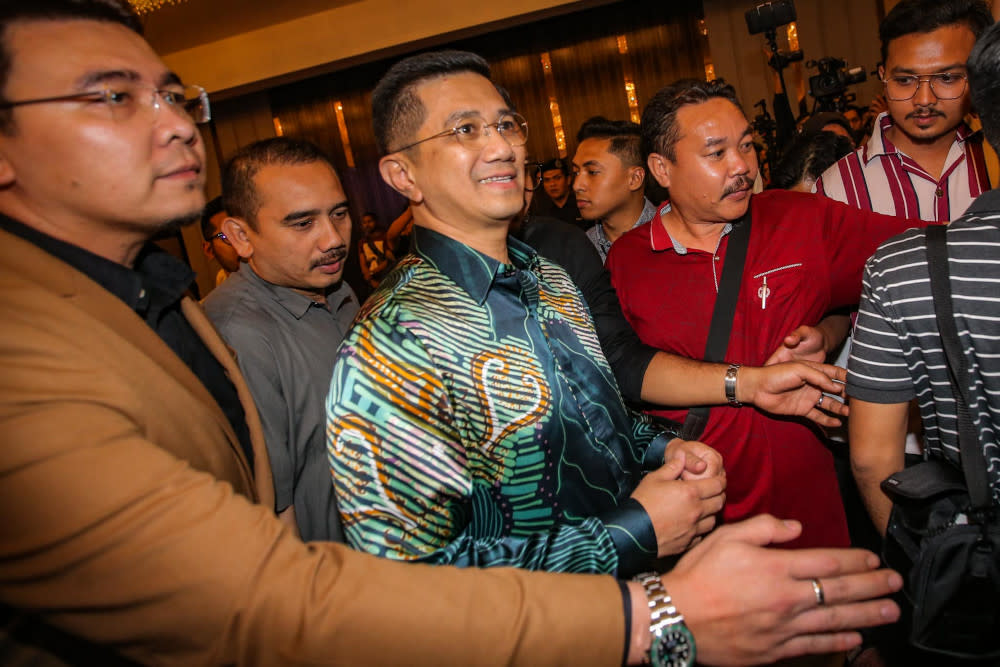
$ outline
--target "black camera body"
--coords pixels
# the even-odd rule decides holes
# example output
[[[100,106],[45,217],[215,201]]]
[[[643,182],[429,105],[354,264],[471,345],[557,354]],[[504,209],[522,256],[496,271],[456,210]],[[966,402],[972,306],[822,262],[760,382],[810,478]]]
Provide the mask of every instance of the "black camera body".
[[[752,35],[774,30],[783,25],[796,21],[797,16],[793,0],[771,0],[757,5],[746,12],[745,17],[749,33]]]
[[[809,94],[815,98],[829,98],[836,97],[846,94],[847,86],[863,82],[868,78],[864,67],[858,66],[848,68],[846,61],[838,58],[826,57],[817,61],[811,60],[806,63],[807,67],[818,69],[819,73],[809,78]]]

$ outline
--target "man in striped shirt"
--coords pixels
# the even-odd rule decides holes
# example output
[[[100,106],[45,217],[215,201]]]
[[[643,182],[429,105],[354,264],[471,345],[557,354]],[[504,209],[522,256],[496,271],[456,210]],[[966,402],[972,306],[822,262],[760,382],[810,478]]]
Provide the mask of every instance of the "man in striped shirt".
[[[888,110],[877,118],[872,136],[867,143],[829,168],[816,183],[816,191],[854,206],[886,214],[946,223],[962,214],[977,196],[990,188],[980,133],[974,133],[963,120],[970,108],[965,63],[978,35],[993,21],[987,8],[980,0],[902,0],[880,25],[882,61],[878,74],[884,83]]]
[[[852,467],[873,522],[883,534],[892,504],[879,488],[880,481],[903,467],[908,401],[917,398],[924,427],[925,452],[959,463],[955,408],[937,328],[927,266],[925,234],[914,229],[885,242],[869,261],[865,272],[863,294],[849,366],[847,393],[851,396],[850,432]],[[967,213],[949,226],[947,240],[949,246],[951,283],[960,341],[969,365],[970,412],[984,452],[995,502],[1000,500],[1000,339],[997,335],[1000,304],[994,296],[1000,276],[1000,189],[994,189],[977,199]],[[973,99],[983,118],[984,129],[990,142],[1000,139],[1000,28],[992,27],[968,59]]]

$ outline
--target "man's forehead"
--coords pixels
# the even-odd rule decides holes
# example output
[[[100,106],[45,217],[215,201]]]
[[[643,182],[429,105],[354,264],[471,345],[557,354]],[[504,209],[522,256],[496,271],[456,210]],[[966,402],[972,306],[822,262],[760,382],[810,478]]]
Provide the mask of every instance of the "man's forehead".
[[[749,133],[751,128],[742,111],[730,101],[724,98],[713,98],[704,102],[684,106],[678,110],[676,118],[680,139],[690,136],[697,139],[699,143],[707,142],[724,137],[737,139]]]
[[[4,31],[4,44],[11,56],[10,86],[36,88],[50,94],[52,88],[84,84],[90,79],[110,76],[131,79],[147,80],[151,83],[158,84],[171,78],[171,73],[142,37],[119,23],[79,19],[66,20],[36,20],[15,22]]]
[[[593,160],[598,160],[610,154],[611,139],[602,137],[591,137],[581,141],[574,156],[574,163],[581,164],[586,161]]]
[[[254,176],[255,188],[260,201],[292,199],[305,193],[324,193],[343,198],[343,189],[337,174],[331,166],[322,160],[287,164],[268,164],[260,168]]]
[[[427,121],[433,123],[449,118],[455,118],[465,115],[478,114],[490,119],[502,112],[508,110],[504,101],[490,80],[478,73],[465,71],[447,74],[429,79],[417,84],[415,91],[426,110]]]
[[[911,63],[911,61],[942,60],[937,65],[964,64],[976,41],[975,34],[965,23],[943,26],[927,33],[911,33],[895,38],[888,43],[887,50],[886,66],[894,68],[907,67],[920,62]]]

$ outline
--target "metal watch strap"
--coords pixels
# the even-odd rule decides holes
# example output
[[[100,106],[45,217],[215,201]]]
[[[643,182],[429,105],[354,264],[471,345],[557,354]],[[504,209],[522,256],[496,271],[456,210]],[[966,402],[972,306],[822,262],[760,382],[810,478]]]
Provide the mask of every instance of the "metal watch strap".
[[[739,407],[743,404],[736,399],[736,384],[738,372],[742,365],[733,363],[729,365],[724,378],[724,385],[725,395],[729,405],[733,407]]]
[[[642,585],[646,593],[650,612],[650,632],[655,636],[667,626],[678,623],[683,622],[683,616],[678,612],[669,595],[663,585],[659,574],[654,572],[636,575],[635,580]]]

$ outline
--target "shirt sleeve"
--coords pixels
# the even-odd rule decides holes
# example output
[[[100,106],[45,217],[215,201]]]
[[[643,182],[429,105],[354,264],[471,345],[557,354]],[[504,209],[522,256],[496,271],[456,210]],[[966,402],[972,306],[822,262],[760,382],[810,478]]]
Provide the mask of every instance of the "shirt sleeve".
[[[831,279],[831,309],[856,305],[860,295],[862,273],[867,259],[872,256],[880,244],[910,228],[927,226],[930,222],[880,214],[846,205],[823,197],[817,197],[816,201],[824,208],[824,249],[827,253],[828,268]]]
[[[904,356],[899,333],[892,324],[901,320],[893,305],[885,277],[880,269],[879,254],[866,264],[860,308],[853,335],[853,341],[848,367],[847,394],[868,402],[884,404],[903,403],[915,398],[913,381]]]
[[[499,515],[491,484],[475,479],[467,466],[465,441],[452,419],[449,395],[428,352],[410,330],[381,317],[358,321],[341,348],[335,365],[328,403],[328,454],[346,538],[353,547],[387,558],[464,566],[506,566],[553,571],[615,572],[619,561],[614,540],[604,522],[616,524],[619,517],[589,517],[578,523],[558,523],[550,529],[522,536],[502,535],[503,516]],[[487,537],[472,534],[468,527],[475,514],[495,513],[496,535]],[[616,514],[634,515],[636,509],[625,503]],[[387,351],[399,351],[400,360],[392,358]],[[635,524],[635,516],[630,516],[624,525]]]
[[[641,398],[641,387],[647,367],[656,353],[656,349],[643,344],[624,316],[609,274],[602,264],[582,276],[578,285],[591,312],[602,348],[615,376],[622,394],[629,402],[639,402]]]

